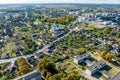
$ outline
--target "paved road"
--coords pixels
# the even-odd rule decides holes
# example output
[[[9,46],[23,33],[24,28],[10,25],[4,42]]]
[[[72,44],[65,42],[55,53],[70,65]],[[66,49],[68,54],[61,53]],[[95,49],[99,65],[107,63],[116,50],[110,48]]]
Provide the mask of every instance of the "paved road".
[[[43,48],[36,51],[32,54],[28,55],[21,56],[13,58],[7,59],[2,59],[0,60],[0,64],[7,62],[11,62],[17,60],[17,58],[22,57],[27,58],[35,55],[35,53],[38,53],[43,52],[44,49],[49,47],[51,45],[47,45],[43,47]],[[68,33],[61,37],[52,42],[51,44],[54,43],[67,36],[73,31],[74,31],[74,29],[70,29],[70,31]],[[76,27],[77,27],[77,26],[76,25]]]
[[[27,18],[28,17],[28,13],[26,11],[25,13],[25,18]]]
[[[2,59],[0,60],[0,64],[7,62],[11,62],[17,60],[17,58],[22,57],[27,58],[35,55],[35,53],[39,53],[43,51],[44,49],[48,47],[48,45],[44,47],[43,48],[36,51],[32,54],[28,55],[21,56],[13,58],[6,59]]]

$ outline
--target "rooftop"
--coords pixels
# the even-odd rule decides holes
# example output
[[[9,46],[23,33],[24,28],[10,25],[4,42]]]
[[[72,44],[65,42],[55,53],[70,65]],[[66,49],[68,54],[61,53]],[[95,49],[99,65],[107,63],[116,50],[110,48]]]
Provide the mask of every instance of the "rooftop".
[[[103,65],[107,63],[106,62],[102,60],[99,61],[95,63],[91,66],[88,68],[91,72],[97,69],[100,69],[105,66]]]
[[[82,60],[90,56],[91,55],[86,53],[79,56],[76,56],[75,59],[80,60]]]

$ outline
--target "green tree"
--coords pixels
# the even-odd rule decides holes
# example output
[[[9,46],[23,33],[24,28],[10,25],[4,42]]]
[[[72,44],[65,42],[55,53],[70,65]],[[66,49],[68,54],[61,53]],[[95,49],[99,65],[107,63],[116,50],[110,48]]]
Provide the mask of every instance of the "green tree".
[[[105,58],[109,63],[111,61],[113,56],[112,53],[107,53],[106,57]]]
[[[46,78],[47,72],[51,73],[51,75],[57,74],[57,70],[55,64],[48,59],[46,58],[42,59],[38,64],[38,70],[42,71],[42,73]]]
[[[17,59],[18,68],[19,72],[18,70],[18,76],[20,76],[32,71],[33,70],[29,64],[27,62],[25,58],[22,57]]]
[[[47,72],[46,79],[48,80],[50,76],[51,78],[52,74],[49,72]]]
[[[79,53],[82,54],[86,52],[86,49],[84,48],[79,48]]]

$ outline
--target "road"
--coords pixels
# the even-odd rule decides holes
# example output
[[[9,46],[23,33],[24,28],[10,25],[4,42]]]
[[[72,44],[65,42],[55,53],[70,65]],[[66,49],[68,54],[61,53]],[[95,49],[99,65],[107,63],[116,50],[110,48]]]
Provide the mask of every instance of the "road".
[[[25,13],[25,18],[27,18],[28,17],[28,13],[26,11]]]
[[[17,58],[22,57],[27,58],[33,56],[37,53],[43,52],[45,48],[47,48],[51,45],[47,45],[42,48],[43,49],[36,50],[33,54],[21,56],[13,58],[6,59],[2,59],[0,60],[0,64],[8,62],[11,62],[17,60]],[[69,29],[71,30],[66,34],[63,36],[58,38],[54,41],[50,44],[52,44],[67,36],[73,31],[74,31],[74,27],[73,29]],[[78,26],[79,26],[79,25],[78,24]],[[77,27],[77,26],[76,25],[76,27]]]
[[[33,56],[37,53],[43,52],[44,49],[50,46],[47,45],[43,47],[43,48],[36,51],[32,54],[21,56],[12,58],[6,59],[2,59],[0,60],[0,64],[7,62],[11,62],[17,60],[17,58],[22,57],[27,58]]]

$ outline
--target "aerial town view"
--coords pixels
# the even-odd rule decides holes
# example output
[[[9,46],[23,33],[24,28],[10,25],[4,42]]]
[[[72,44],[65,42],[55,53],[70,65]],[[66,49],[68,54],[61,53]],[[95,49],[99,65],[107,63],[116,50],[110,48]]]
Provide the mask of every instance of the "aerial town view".
[[[0,0],[0,80],[120,80],[120,0],[63,0]]]

